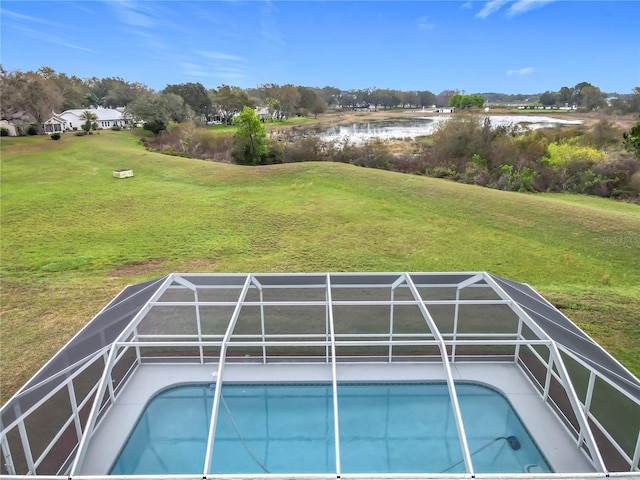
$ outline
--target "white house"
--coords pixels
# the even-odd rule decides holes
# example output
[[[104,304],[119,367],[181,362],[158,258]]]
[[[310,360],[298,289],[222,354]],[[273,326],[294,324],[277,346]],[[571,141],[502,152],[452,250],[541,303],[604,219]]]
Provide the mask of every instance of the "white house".
[[[4,120],[0,120],[0,128],[6,129],[8,136],[17,136],[18,134],[16,126],[11,122],[3,119]]]
[[[59,132],[76,129],[81,131],[82,125],[87,122],[82,118],[83,112],[89,111],[96,115],[97,119],[94,123],[97,124],[98,129],[107,129],[116,126],[124,128],[128,127],[129,123],[127,119],[123,118],[122,112],[116,109],[100,108],[94,109],[91,108],[87,109],[75,109],[67,110],[59,114],[54,113],[44,124],[44,129],[46,133]]]
[[[9,136],[17,136],[26,135],[30,126],[35,124],[35,120],[32,115],[24,111],[20,110],[8,114],[4,111],[3,118],[0,122],[0,128],[5,128]]]

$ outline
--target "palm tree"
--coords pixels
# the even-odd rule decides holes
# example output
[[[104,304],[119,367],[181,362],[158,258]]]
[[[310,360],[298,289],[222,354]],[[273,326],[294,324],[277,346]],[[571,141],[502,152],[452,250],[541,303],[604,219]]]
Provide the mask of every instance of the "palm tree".
[[[83,130],[84,128],[85,132],[90,133],[93,129],[93,124],[98,118],[96,114],[89,110],[84,110],[80,116],[81,119],[86,120],[85,124],[83,126]]]

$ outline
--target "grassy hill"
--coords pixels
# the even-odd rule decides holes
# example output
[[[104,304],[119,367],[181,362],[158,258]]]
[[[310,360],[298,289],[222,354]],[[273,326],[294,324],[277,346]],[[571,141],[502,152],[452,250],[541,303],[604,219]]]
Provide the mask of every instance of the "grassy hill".
[[[306,163],[259,167],[243,167],[146,153],[133,132],[107,132],[87,137],[64,135],[60,142],[43,137],[2,139],[1,229],[2,321],[0,328],[1,396],[3,403],[83,325],[126,285],[174,271],[241,272],[327,271],[486,271],[533,285],[636,374],[640,374],[640,207],[597,198],[557,195],[529,195],[504,192],[433,179],[328,163]],[[112,179],[113,169],[133,168],[135,178]]]

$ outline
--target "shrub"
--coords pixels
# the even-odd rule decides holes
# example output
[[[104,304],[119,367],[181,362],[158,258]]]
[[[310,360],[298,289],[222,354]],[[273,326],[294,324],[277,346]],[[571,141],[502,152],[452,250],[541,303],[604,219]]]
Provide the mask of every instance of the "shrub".
[[[52,140],[59,140],[61,138],[61,134],[58,132],[56,132],[50,135],[50,136]]]
[[[34,125],[30,125],[27,130],[27,135],[38,135],[38,131],[36,127]]]
[[[150,131],[155,135],[157,136],[160,132],[165,130],[166,129],[166,125],[164,122],[155,120],[153,121],[147,122],[145,123],[143,128],[146,130]]]
[[[115,125],[111,127],[111,130],[114,131],[120,131],[122,130],[120,126]]]
[[[87,135],[87,132],[83,130],[84,131],[78,131],[73,135],[78,136],[83,136]]]
[[[418,155],[401,155],[393,157],[392,162],[391,170],[402,173],[413,174],[426,174],[426,166],[424,160]]]
[[[0,127],[0,136],[9,136],[9,130],[6,128],[2,127],[1,129]]]
[[[373,168],[389,170],[392,164],[392,157],[387,147],[380,141],[370,142],[360,147],[355,147],[352,158],[350,163],[354,165],[369,168]]]
[[[636,158],[640,159],[640,121],[636,125],[631,128],[629,132],[623,132],[623,144],[626,150],[635,155]]]
[[[491,182],[491,175],[488,169],[488,161],[477,154],[473,154],[472,161],[467,163],[464,173],[462,175],[461,180],[465,183],[486,186]]]
[[[502,175],[497,184],[501,189],[521,192],[536,191],[533,185],[534,180],[535,180],[539,174],[528,167],[524,167],[520,170],[515,170],[512,165],[502,165],[501,169]]]
[[[612,146],[618,144],[622,136],[622,132],[611,122],[606,119],[602,119],[597,123],[596,123],[586,137],[592,145],[598,148],[603,148]]]
[[[559,143],[552,143],[547,147],[549,156],[544,159],[544,162],[556,167],[563,167],[574,161],[580,161],[592,164],[596,163],[604,159],[604,153],[591,146],[584,146],[578,145],[576,140],[566,140]]]
[[[280,164],[284,162],[286,154],[286,148],[282,142],[274,141],[269,141],[267,148],[267,154],[263,158],[263,164],[269,165],[272,164]]]
[[[328,159],[327,150],[331,148],[322,142],[321,140],[315,137],[307,137],[287,145],[284,149],[284,156],[283,160],[285,163],[289,163],[309,161],[323,161]]]

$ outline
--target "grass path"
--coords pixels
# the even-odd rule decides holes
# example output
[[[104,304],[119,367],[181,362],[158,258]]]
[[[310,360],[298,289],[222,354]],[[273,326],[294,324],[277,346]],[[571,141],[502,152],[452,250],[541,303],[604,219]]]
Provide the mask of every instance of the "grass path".
[[[640,374],[640,207],[596,198],[559,195],[529,195],[491,190],[439,180],[329,163],[307,163],[260,167],[242,167],[147,153],[131,132],[108,132],[88,137],[65,136],[56,143],[45,137],[2,140],[1,245],[2,300],[0,393],[3,402],[127,284],[177,271],[240,272],[328,271],[485,271],[532,284],[607,348],[636,374]],[[112,169],[133,168],[135,178],[112,179]]]

